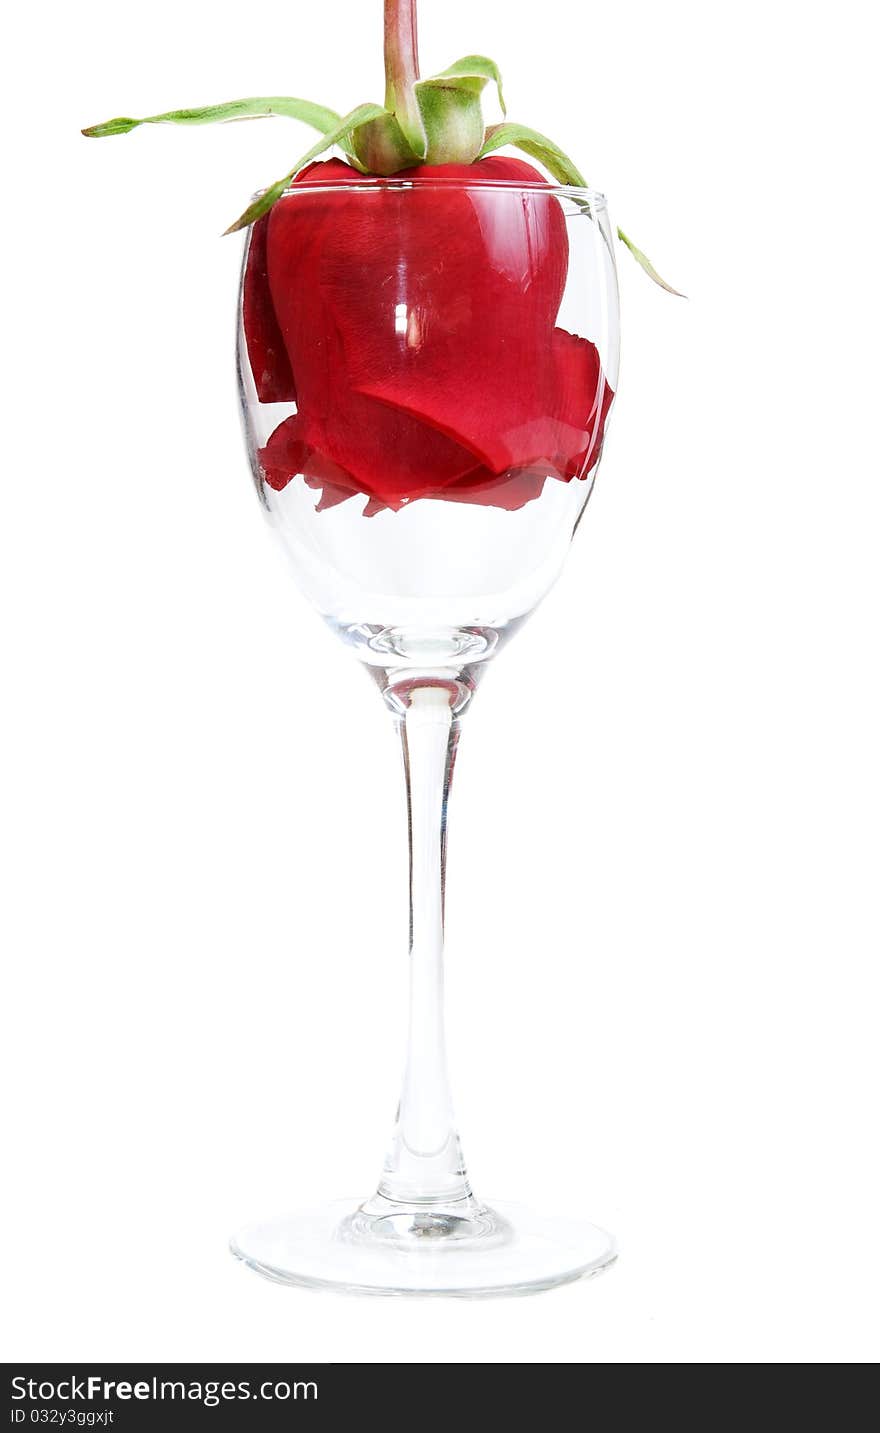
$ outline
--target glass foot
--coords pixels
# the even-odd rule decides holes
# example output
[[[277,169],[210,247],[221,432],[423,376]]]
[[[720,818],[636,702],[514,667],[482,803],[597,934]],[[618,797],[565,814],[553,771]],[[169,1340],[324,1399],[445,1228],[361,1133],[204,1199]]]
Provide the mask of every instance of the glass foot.
[[[363,1294],[480,1297],[533,1293],[600,1272],[614,1261],[617,1249],[611,1236],[595,1226],[559,1216],[540,1216],[510,1204],[468,1206],[458,1215],[453,1206],[437,1210],[389,1206],[388,1213],[375,1209],[375,1200],[353,1211],[351,1202],[342,1200],[246,1226],[231,1242],[232,1253],[257,1272],[277,1282]]]

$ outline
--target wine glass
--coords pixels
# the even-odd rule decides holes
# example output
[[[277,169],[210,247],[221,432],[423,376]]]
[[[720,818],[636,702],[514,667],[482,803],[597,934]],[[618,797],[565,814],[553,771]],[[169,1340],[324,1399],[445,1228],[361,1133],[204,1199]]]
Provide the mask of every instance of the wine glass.
[[[375,1293],[484,1295],[538,1290],[601,1270],[616,1257],[612,1238],[591,1224],[482,1202],[469,1183],[454,1120],[445,1060],[442,994],[446,811],[461,722],[484,671],[555,582],[592,489],[617,376],[619,336],[615,264],[605,199],[595,191],[543,184],[436,178],[371,180],[342,182],[332,162],[290,189],[249,232],[243,263],[239,334],[239,376],[245,431],[257,493],[306,597],[373,676],[401,733],[409,810],[411,922],[409,1044],[397,1121],[377,1191],[357,1208],[342,1201],[253,1224],[237,1234],[231,1249],[252,1268],[281,1282]]]

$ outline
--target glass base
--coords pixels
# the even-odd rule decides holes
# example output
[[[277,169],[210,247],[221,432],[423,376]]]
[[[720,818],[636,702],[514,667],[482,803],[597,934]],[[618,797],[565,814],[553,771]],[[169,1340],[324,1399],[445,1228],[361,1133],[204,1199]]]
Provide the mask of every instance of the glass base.
[[[600,1272],[614,1262],[617,1252],[611,1235],[593,1225],[556,1216],[539,1216],[515,1205],[472,1206],[459,1215],[452,1206],[438,1210],[390,1206],[390,1212],[375,1211],[375,1200],[353,1211],[351,1201],[340,1200],[292,1215],[281,1216],[247,1226],[230,1242],[233,1254],[261,1275],[280,1283],[359,1294],[482,1297],[534,1293]]]

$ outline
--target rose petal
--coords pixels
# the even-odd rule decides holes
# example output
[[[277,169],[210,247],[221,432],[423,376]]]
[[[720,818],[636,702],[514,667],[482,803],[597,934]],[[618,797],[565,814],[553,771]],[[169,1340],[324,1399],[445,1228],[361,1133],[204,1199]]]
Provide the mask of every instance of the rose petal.
[[[253,224],[243,285],[243,323],[249,361],[259,401],[266,403],[296,401],[296,390],[289,358],[270,294],[267,270],[267,248],[268,220],[268,215]]]
[[[340,160],[315,163],[297,181],[321,187],[279,201],[255,229],[245,287],[245,327],[252,367],[263,364],[257,389],[263,402],[290,399],[295,371],[299,412],[277,428],[260,455],[268,485],[280,490],[297,472],[322,492],[321,509],[359,492],[368,496],[367,514],[429,495],[515,508],[539,495],[548,474],[563,479],[584,475],[598,458],[611,394],[594,345],[554,326],[567,272],[568,246],[564,209],[552,194],[472,187],[479,178],[523,184],[542,179],[528,163],[496,156],[473,165],[418,168],[397,177],[467,179],[472,186],[403,191],[377,185],[375,194],[333,191],[336,183],[371,183]],[[286,370],[276,350],[282,337]]]
[[[320,190],[279,200],[269,215],[268,274],[274,307],[297,380],[300,409],[325,430],[318,443],[358,478],[368,494],[399,501],[445,486],[476,465],[459,448],[483,460],[479,439],[450,412],[464,384],[505,425],[504,395],[529,385],[528,351],[543,362],[567,272],[567,240],[563,210],[553,195],[452,186],[421,191],[378,187],[355,196],[334,190],[332,181]],[[434,179],[540,179],[538,173],[522,162],[497,159],[470,166],[442,166],[423,171]],[[304,181],[359,178],[339,161],[312,167]],[[423,422],[419,428],[383,417],[377,406],[362,406],[374,397]],[[422,391],[433,385],[441,395],[436,403],[419,407]],[[515,406],[517,425],[541,411]],[[495,468],[509,466],[506,452]]]
[[[475,382],[464,366],[436,375],[434,383],[403,391],[391,381],[380,379],[367,384],[358,390],[423,420],[468,447],[494,473],[524,468],[546,459],[569,476],[582,476],[592,464],[613,394],[602,373],[598,352],[592,343],[556,328],[541,352],[523,355],[521,379],[501,394],[488,395],[479,380]]]
[[[548,477],[562,475],[551,472],[548,464],[537,468],[510,472],[499,476],[484,468],[477,469],[471,477],[446,489],[438,495],[444,500],[499,507],[508,511],[516,511],[540,496]]]
[[[413,418],[357,395],[350,395],[330,416],[326,425],[317,414],[304,410],[281,423],[259,454],[266,483],[279,492],[297,473],[379,499],[395,509],[418,497],[433,493],[473,471],[476,465],[472,454]]]

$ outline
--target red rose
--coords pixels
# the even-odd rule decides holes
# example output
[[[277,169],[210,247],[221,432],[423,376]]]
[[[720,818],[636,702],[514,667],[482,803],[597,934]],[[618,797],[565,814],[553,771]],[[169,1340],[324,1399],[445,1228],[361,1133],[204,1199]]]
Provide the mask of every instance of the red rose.
[[[333,160],[311,165],[296,182],[327,188],[282,199],[254,225],[244,285],[244,330],[258,398],[263,402],[296,401],[298,412],[278,426],[259,456],[266,483],[280,491],[297,473],[323,492],[319,509],[358,493],[368,497],[367,514],[426,496],[516,508],[540,494],[548,474],[563,480],[585,476],[599,458],[606,415],[613,397],[594,345],[555,326],[569,265],[566,218],[555,196],[530,190],[484,190],[454,186],[404,190],[377,185],[374,193],[334,191],[335,183],[371,184],[347,164]],[[420,167],[394,177],[532,183],[542,176],[518,159],[492,157],[470,165]]]

